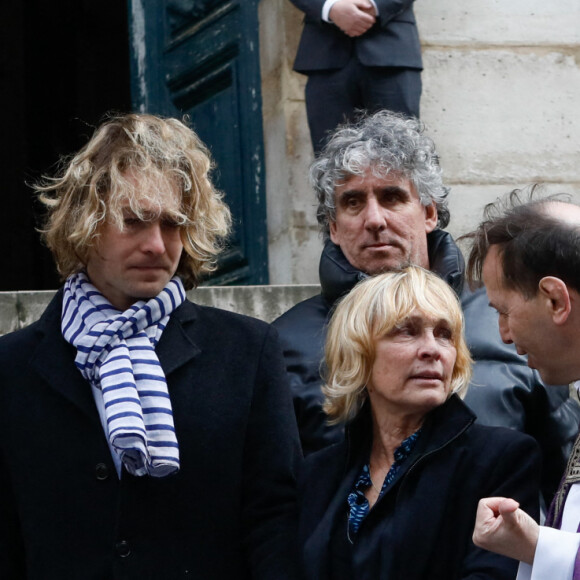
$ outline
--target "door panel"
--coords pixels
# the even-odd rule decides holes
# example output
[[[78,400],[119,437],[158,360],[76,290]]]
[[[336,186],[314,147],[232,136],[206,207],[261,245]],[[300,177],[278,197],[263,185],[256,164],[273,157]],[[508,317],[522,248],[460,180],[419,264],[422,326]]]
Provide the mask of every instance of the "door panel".
[[[234,218],[234,230],[228,250],[221,257],[217,274],[212,279],[212,283],[260,284],[267,283],[267,237],[262,132],[257,10],[257,0],[166,0],[160,1],[130,0],[133,106],[140,111],[179,117],[188,116],[190,125],[210,148],[217,166],[213,176],[215,184],[224,192]]]

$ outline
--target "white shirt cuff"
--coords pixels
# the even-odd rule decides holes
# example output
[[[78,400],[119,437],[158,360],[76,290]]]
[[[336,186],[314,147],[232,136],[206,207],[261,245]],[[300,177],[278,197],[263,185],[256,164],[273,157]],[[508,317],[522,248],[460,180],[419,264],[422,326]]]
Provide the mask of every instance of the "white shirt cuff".
[[[331,22],[329,17],[329,13],[332,7],[338,0],[326,0],[323,6],[322,11],[322,20],[327,22]],[[369,0],[375,8],[376,15],[378,18],[379,12],[378,7],[375,0]]]
[[[532,566],[526,563],[522,562],[520,562],[517,575],[516,580],[531,580],[532,570]]]
[[[338,0],[326,0],[323,6],[322,11],[322,19],[327,22],[331,22],[329,18],[329,13],[332,7]]]
[[[550,578],[561,580],[572,580],[576,556],[580,545],[580,534],[541,526],[534,559],[533,567],[521,562],[516,580],[543,580]]]

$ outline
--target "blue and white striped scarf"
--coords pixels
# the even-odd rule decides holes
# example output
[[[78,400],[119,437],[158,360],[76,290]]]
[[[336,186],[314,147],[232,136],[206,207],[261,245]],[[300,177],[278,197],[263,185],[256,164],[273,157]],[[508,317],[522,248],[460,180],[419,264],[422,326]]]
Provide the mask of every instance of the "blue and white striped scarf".
[[[172,409],[165,376],[155,352],[155,348],[169,319],[169,315],[185,300],[185,292],[180,279],[175,276],[159,294],[148,301],[139,300],[123,313],[118,310],[91,284],[83,272],[69,277],[65,283],[62,314],[62,333],[65,339],[77,349],[75,363],[85,378],[102,392],[110,444],[118,454],[129,473],[139,476],[148,474],[155,477],[163,477],[179,471],[179,450],[174,427]]]

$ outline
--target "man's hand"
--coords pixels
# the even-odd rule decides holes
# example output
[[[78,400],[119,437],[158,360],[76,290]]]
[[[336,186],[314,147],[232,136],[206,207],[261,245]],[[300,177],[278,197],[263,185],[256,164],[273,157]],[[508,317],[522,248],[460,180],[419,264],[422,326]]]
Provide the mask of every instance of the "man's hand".
[[[473,540],[476,545],[482,548],[532,565],[539,536],[539,526],[532,518],[519,508],[519,504],[513,499],[496,497],[479,500],[475,526],[473,536]]]
[[[331,8],[329,14],[329,19],[346,34],[351,37],[356,37],[362,35],[373,26],[376,20],[375,8],[369,0],[338,0]]]

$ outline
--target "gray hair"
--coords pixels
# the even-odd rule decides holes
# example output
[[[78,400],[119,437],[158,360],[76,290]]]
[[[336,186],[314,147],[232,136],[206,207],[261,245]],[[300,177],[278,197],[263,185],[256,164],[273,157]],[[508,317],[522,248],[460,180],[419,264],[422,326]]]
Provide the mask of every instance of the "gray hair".
[[[442,172],[433,141],[424,134],[424,124],[417,119],[384,110],[369,116],[364,116],[354,123],[340,126],[334,133],[310,168],[310,180],[318,199],[317,217],[323,236],[329,238],[329,223],[336,220],[335,195],[336,186],[352,175],[363,175],[368,168],[378,177],[392,173],[408,179],[415,187],[422,205],[427,206],[435,204],[438,214],[438,227],[445,228],[450,220],[447,197],[449,190],[442,182]]]

